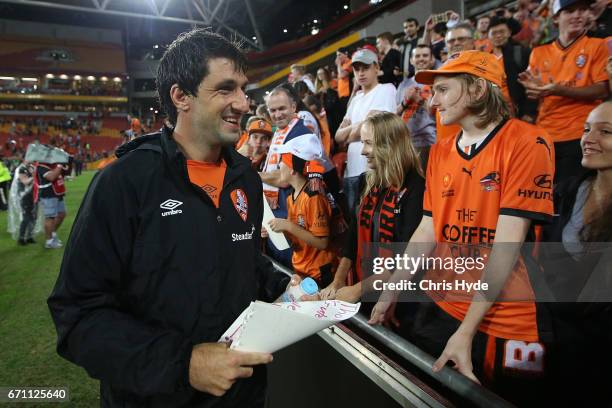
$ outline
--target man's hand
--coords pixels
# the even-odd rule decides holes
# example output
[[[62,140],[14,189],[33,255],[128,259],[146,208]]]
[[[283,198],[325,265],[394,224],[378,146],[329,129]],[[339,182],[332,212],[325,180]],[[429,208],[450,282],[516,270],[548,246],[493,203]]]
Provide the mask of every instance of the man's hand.
[[[360,299],[361,295],[361,291],[358,285],[353,285],[351,286],[345,286],[337,290],[335,294],[335,299],[351,303],[355,303]]]
[[[433,29],[435,24],[433,22],[433,15],[430,15],[426,21],[425,24],[425,31],[431,32]]]
[[[404,97],[404,102],[408,103],[414,101],[414,100],[419,93],[419,89],[415,86],[411,86],[405,90]]]
[[[191,386],[196,389],[213,395],[219,397],[225,394],[238,379],[251,377],[253,373],[252,366],[270,363],[273,358],[271,354],[267,353],[243,352],[230,350],[228,343],[202,343],[195,346],[192,351],[189,368],[189,381]]]
[[[275,232],[288,232],[291,227],[293,224],[289,221],[285,219],[279,218],[275,218],[271,220],[270,220],[268,224],[269,225],[271,230]]]
[[[535,76],[529,71],[525,71],[521,73],[520,72],[518,81],[525,87],[527,97],[531,99],[539,99],[551,95],[555,95],[557,88],[557,84],[552,81],[552,77],[549,83],[544,83],[540,76]]]
[[[390,309],[392,302],[379,300],[375,305],[372,310],[370,318],[368,323],[373,325],[380,324],[384,323],[387,315],[387,311]]]
[[[331,300],[337,298],[335,297],[337,292],[337,291],[345,286],[344,283],[334,280],[332,283],[325,288],[320,291],[320,298],[323,300]]]
[[[440,356],[433,365],[433,372],[439,372],[449,360],[455,363],[454,368],[473,381],[480,384],[473,372],[473,367],[471,357],[472,342],[473,336],[462,332],[456,331],[448,340],[445,348]]]

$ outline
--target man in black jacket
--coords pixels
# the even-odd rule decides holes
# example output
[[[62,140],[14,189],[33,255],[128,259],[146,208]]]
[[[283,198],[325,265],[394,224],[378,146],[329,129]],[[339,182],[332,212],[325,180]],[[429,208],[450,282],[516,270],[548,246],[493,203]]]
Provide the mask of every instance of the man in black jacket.
[[[518,82],[518,75],[528,68],[531,50],[513,41],[510,37],[520,31],[520,24],[518,21],[501,17],[494,17],[490,20],[489,29],[489,38],[493,46],[493,53],[503,59],[503,63],[507,79],[507,85],[510,96],[515,112],[516,117],[526,121],[534,124],[537,113],[537,102],[527,98],[524,86]]]
[[[217,340],[250,302],[262,296],[270,300],[281,293],[284,282],[276,277],[260,253],[260,233],[263,206],[261,181],[246,159],[234,151],[233,144],[238,140],[240,116],[249,110],[243,87],[247,83],[245,58],[237,47],[222,37],[204,30],[195,30],[180,35],[169,47],[160,62],[157,74],[157,87],[161,106],[173,128],[165,127],[162,132],[141,137],[125,145],[117,153],[118,159],[95,176],[85,196],[67,244],[59,278],[48,302],[58,333],[58,354],[85,368],[90,376],[101,380],[101,406],[158,407],[264,406],[266,374],[263,365],[273,360],[271,354],[236,352]]]

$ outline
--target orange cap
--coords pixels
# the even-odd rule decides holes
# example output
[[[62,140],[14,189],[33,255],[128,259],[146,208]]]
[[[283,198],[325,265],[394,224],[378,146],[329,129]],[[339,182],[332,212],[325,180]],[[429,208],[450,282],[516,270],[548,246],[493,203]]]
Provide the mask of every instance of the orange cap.
[[[265,120],[255,120],[248,126],[247,131],[249,135],[252,133],[263,133],[268,135],[272,135],[273,133],[271,124]]]
[[[437,75],[452,74],[458,74],[462,73],[469,74],[488,80],[500,88],[502,88],[505,80],[505,72],[503,66],[494,54],[471,50],[457,53],[450,56],[446,62],[438,70],[426,70],[417,72],[415,76],[416,81],[423,84],[433,84],[434,79]]]
[[[140,119],[134,118],[131,122],[131,129],[134,130],[140,130],[141,128],[141,124],[139,120]]]

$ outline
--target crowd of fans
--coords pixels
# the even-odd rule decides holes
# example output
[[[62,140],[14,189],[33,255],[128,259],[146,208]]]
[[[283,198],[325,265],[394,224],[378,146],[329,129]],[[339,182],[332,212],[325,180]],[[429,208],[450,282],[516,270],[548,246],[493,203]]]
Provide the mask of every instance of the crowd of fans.
[[[423,24],[412,17],[405,20],[402,34],[381,33],[374,44],[336,51],[335,67],[292,65],[288,83],[276,87],[245,119],[238,151],[250,159],[264,181],[264,192],[275,216],[263,233],[284,232],[292,248],[280,251],[268,240],[267,253],[295,270],[300,276],[314,278],[322,289],[320,297],[356,302],[370,290],[363,270],[364,244],[382,242],[451,242],[492,245],[496,238],[521,243],[526,239],[577,245],[580,249],[563,254],[573,262],[579,262],[589,241],[611,241],[610,223],[612,186],[609,182],[611,111],[612,44],[609,1],[519,1],[515,8],[501,8],[465,22],[453,10],[430,16]],[[592,340],[584,319],[602,323],[612,318],[610,303],[548,307],[555,333],[551,338],[536,332],[544,325],[533,309],[497,302],[488,304],[473,327],[474,310],[446,308],[443,301],[430,306],[388,308],[390,303],[379,300],[372,313],[372,321],[399,321],[399,332],[432,354],[441,356],[434,369],[452,360],[459,371],[519,404],[532,404],[541,397],[516,391],[540,389],[550,398],[551,384],[570,387],[570,372],[592,372],[580,380],[590,401],[602,401],[605,387],[591,367],[595,353],[610,362],[610,353],[603,353],[604,343]],[[486,193],[499,190],[501,167],[510,188],[519,191],[495,204]],[[480,182],[460,192],[451,188],[456,179],[478,175]],[[509,347],[519,347],[514,361],[488,361],[492,356],[508,353]],[[536,260],[548,278],[556,273],[543,255]],[[528,314],[532,320],[523,330],[512,324]],[[479,332],[466,343],[461,337],[468,326]],[[514,216],[523,226],[520,232],[503,217]],[[430,72],[435,69],[447,72],[444,82]],[[461,233],[478,226],[480,237]],[[464,97],[470,99],[464,112],[457,113]],[[451,196],[456,201],[452,210],[444,205]],[[562,207],[563,219],[552,218]],[[475,221],[471,212],[484,214]],[[457,207],[466,214],[455,215]],[[610,339],[609,330],[601,338]]]

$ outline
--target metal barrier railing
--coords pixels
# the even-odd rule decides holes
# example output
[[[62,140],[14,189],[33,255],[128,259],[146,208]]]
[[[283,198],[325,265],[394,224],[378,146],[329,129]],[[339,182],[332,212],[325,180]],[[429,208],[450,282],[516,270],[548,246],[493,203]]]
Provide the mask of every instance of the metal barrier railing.
[[[358,314],[349,320],[360,330],[383,344],[408,362],[421,370],[427,375],[435,379],[462,398],[479,407],[509,408],[514,406],[490,390],[476,383],[449,367],[445,367],[437,373],[433,372],[432,368],[435,358],[398,335],[382,326],[373,326],[367,323],[367,319]],[[266,256],[272,263],[276,269],[288,275],[293,275],[292,271],[270,258]]]

